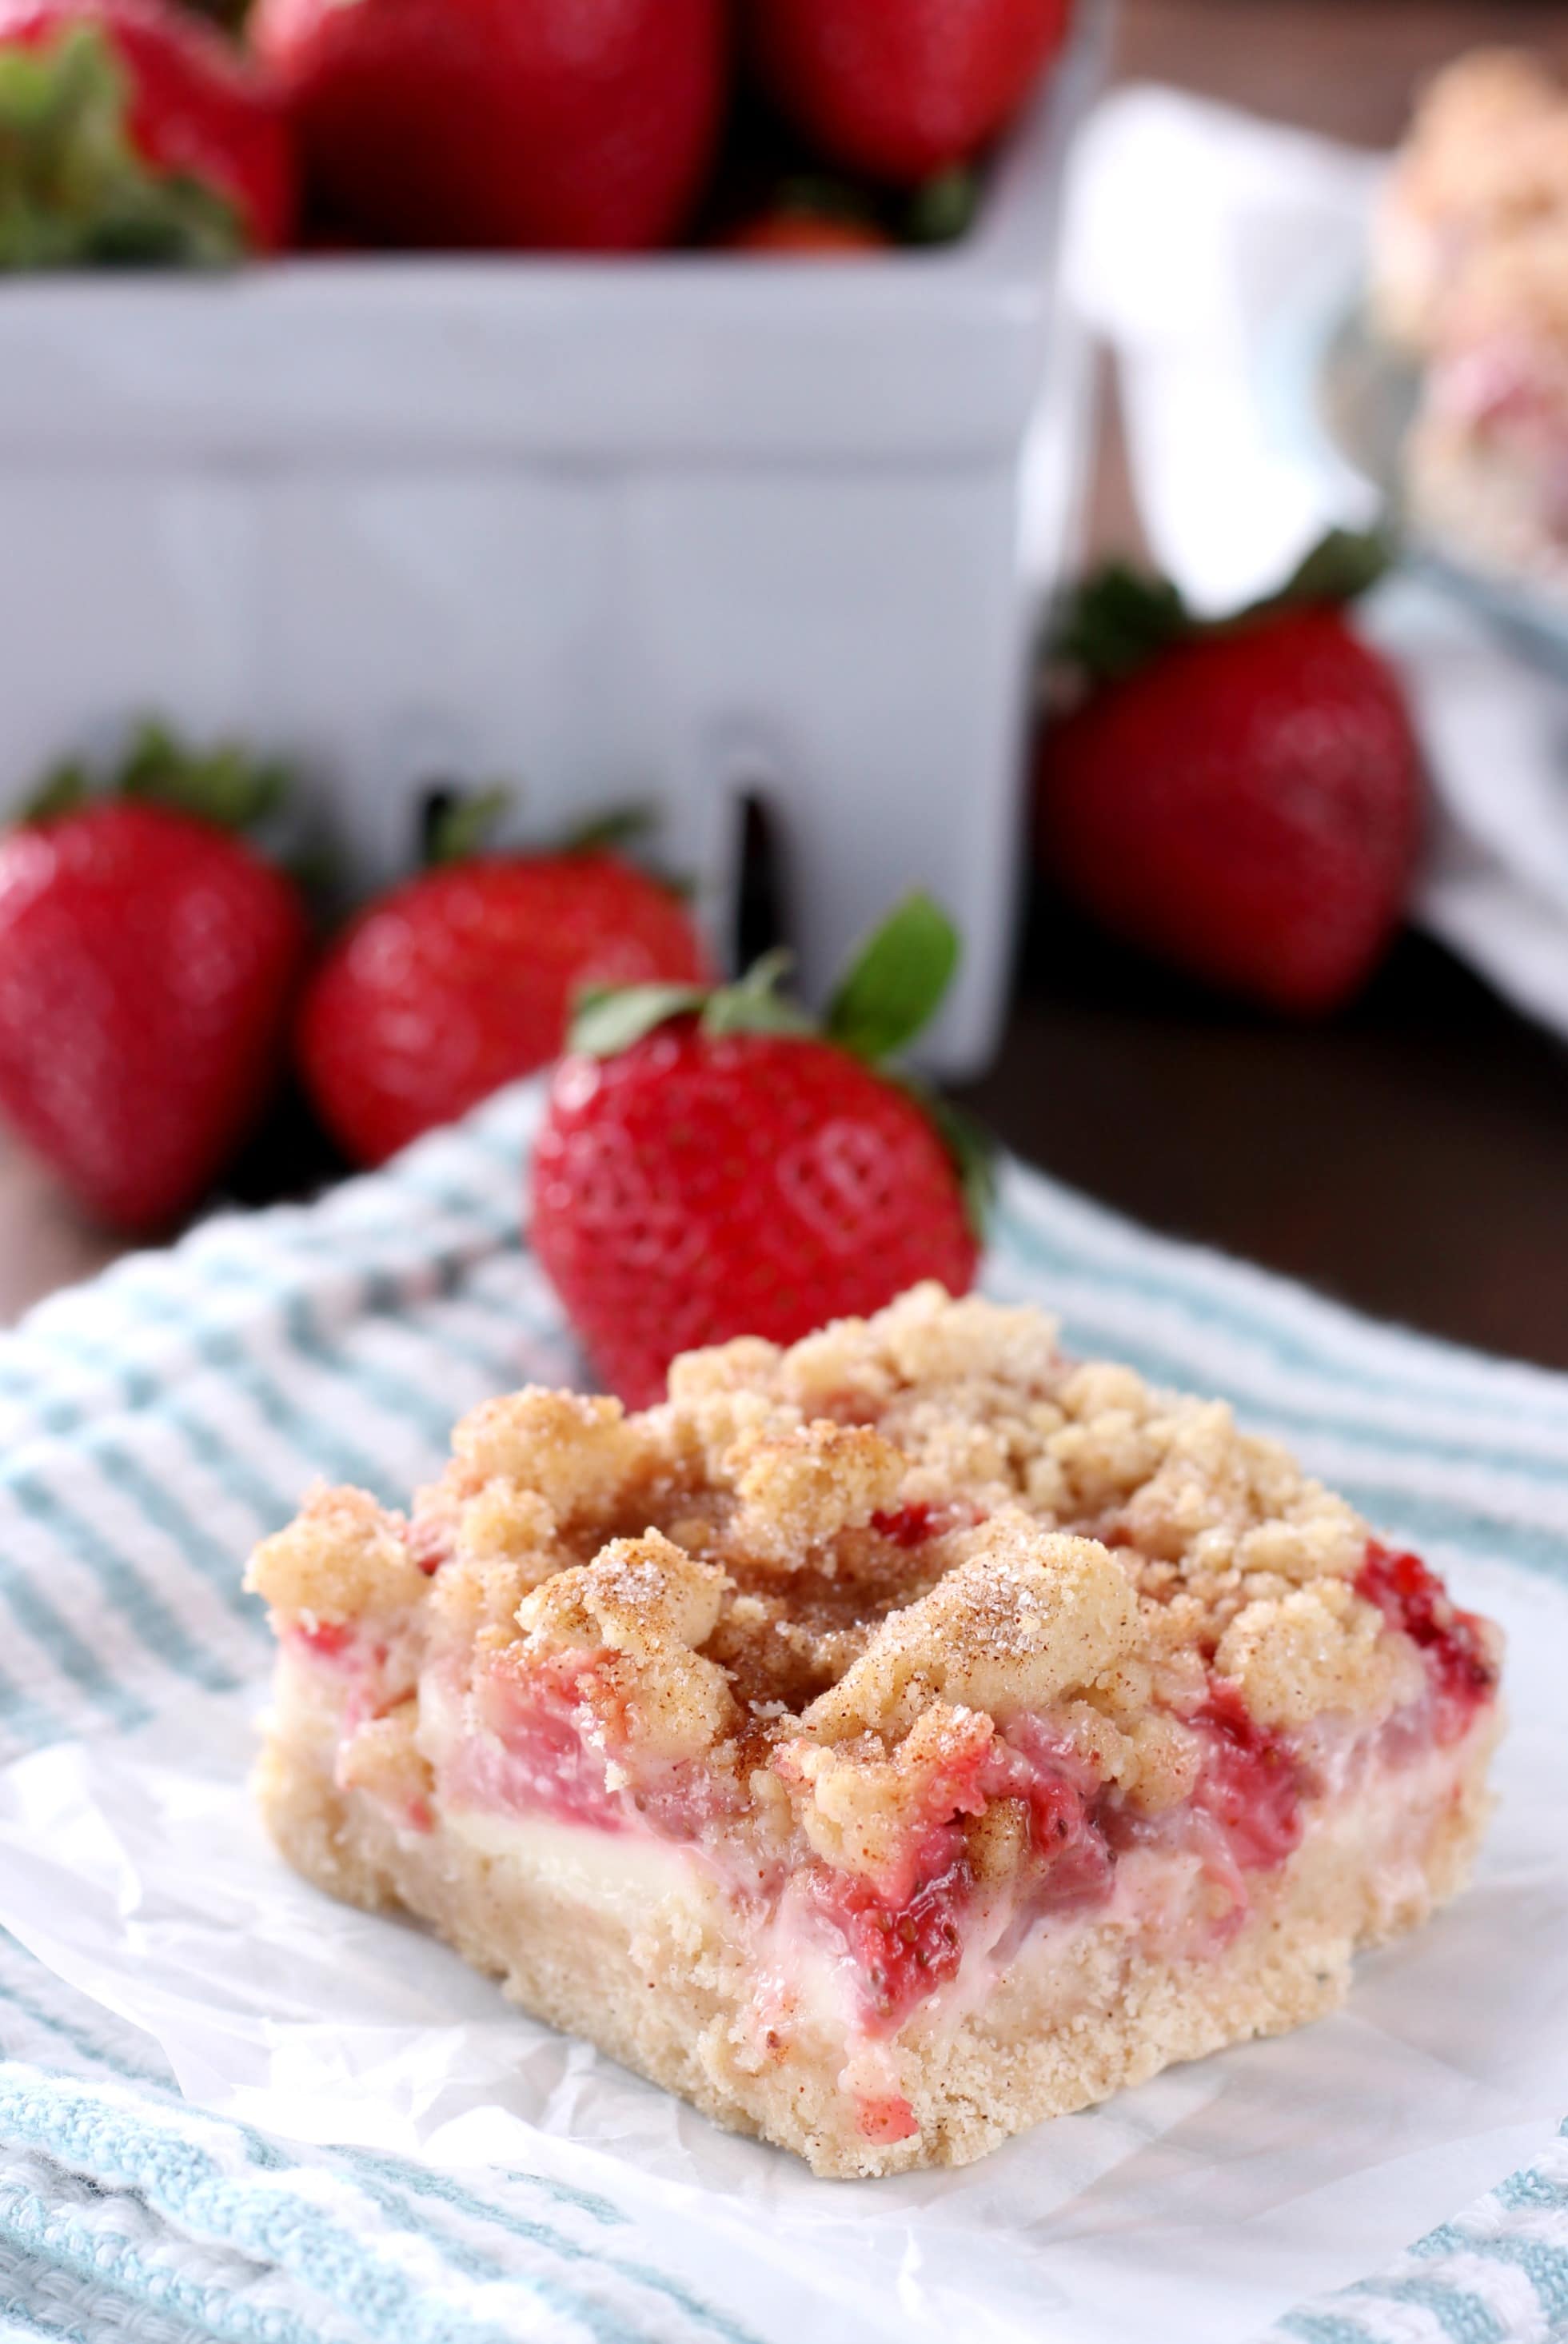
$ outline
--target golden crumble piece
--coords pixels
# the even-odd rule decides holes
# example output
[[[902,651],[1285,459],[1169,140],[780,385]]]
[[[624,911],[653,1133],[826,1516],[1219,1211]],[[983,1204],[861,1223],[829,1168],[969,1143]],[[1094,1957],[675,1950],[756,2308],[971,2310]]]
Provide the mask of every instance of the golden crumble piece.
[[[795,1798],[797,1813],[808,1844],[826,1863],[874,1879],[896,1881],[906,1862],[911,1838],[926,1817],[941,1809],[945,1785],[961,1784],[993,1738],[993,1722],[978,1712],[939,1702],[927,1707],[891,1749],[881,1736],[867,1733],[857,1743],[832,1747],[804,1737],[783,1744],[775,1760],[776,1770]]]
[[[810,1706],[803,1721],[809,1732],[827,1742],[862,1733],[904,1732],[931,1702],[956,1702],[1002,1717],[1019,1710],[1048,1708],[1067,1692],[1091,1684],[1134,1649],[1138,1634],[1138,1608],[1128,1578],[1110,1554],[1092,1541],[1044,1532],[1021,1511],[1000,1514],[965,1542],[968,1551],[929,1594],[885,1618],[865,1652],[835,1687]]]
[[[561,1524],[605,1519],[649,1460],[648,1445],[640,1426],[627,1421],[620,1401],[529,1387],[515,1395],[484,1403],[459,1423],[453,1434],[454,1457],[477,1487],[500,1481],[516,1484],[544,1501]]]
[[[338,1625],[370,1615],[398,1616],[418,1602],[428,1591],[428,1579],[410,1552],[401,1519],[387,1512],[369,1493],[349,1488],[329,1489],[320,1484],[309,1493],[297,1521],[256,1549],[246,1574],[246,1589],[263,1597],[278,1622]]]
[[[1515,48],[1473,50],[1444,68],[1430,82],[1377,208],[1371,246],[1371,304],[1374,319],[1386,337],[1414,353],[1427,353],[1449,328],[1452,291],[1477,257],[1504,250],[1518,237],[1568,213],[1568,88],[1542,56]]]
[[[1361,1717],[1383,1714],[1420,1697],[1421,1672],[1419,1652],[1407,1638],[1388,1636],[1382,1616],[1373,1605],[1361,1600],[1342,1579],[1322,1579],[1291,1590],[1278,1600],[1253,1601],[1240,1611],[1224,1632],[1214,1658],[1217,1672],[1239,1684],[1249,1713],[1267,1724],[1296,1727],[1329,1712]]]
[[[642,1539],[613,1541],[590,1563],[563,1571],[526,1597],[515,1615],[526,1647],[543,1654],[570,1650],[612,1654],[603,1677],[628,1705],[632,1730],[650,1753],[669,1758],[692,1755],[719,1742],[733,1723],[734,1705],[725,1672],[696,1652],[716,1625],[726,1580],[722,1571],[695,1560],[653,1531]]]
[[[811,1551],[826,1546],[844,1531],[865,1527],[875,1515],[895,1504],[906,1468],[903,1454],[876,1431],[815,1420],[780,1439],[761,1442],[745,1451],[735,1486],[741,1507],[731,1525],[731,1538],[738,1549],[763,1559],[784,1564],[802,1561]]]
[[[366,1720],[340,1743],[336,1769],[337,1786],[345,1791],[361,1791],[398,1816],[409,1818],[418,1829],[425,1827],[434,1783],[430,1767],[418,1747],[419,1701],[410,1696],[379,1717]]]
[[[487,1481],[475,1494],[462,1499],[454,1510],[450,1534],[458,1559],[482,1564],[506,1562],[515,1566],[528,1586],[541,1582],[561,1567],[556,1510],[543,1496],[511,1480],[497,1479]]]

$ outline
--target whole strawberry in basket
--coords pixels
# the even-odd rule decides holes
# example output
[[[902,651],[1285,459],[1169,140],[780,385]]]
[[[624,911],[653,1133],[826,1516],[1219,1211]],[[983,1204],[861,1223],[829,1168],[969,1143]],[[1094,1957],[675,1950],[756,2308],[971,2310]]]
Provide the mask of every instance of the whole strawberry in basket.
[[[674,892],[586,834],[581,844],[552,854],[482,854],[477,845],[503,793],[494,793],[452,808],[432,842],[436,867],[398,886],[359,913],[332,946],[309,985],[299,1023],[298,1058],[308,1089],[328,1127],[356,1160],[375,1165],[432,1127],[453,1119],[505,1083],[544,1065],[562,1048],[572,995],[586,983],[704,982],[707,956],[688,911]]]
[[[828,155],[853,168],[897,183],[916,183],[966,159],[1000,133],[1017,114],[1064,39],[1071,0],[745,0],[743,12],[757,74],[775,105]]]
[[[0,268],[55,268],[76,264],[223,263],[286,245],[295,212],[292,147],[282,113],[261,71],[215,28],[164,0],[0,0]]]
[[[56,775],[38,813],[0,842],[0,1111],[96,1217],[129,1231],[157,1230],[196,1204],[268,1107],[284,1061],[288,1024],[309,945],[308,919],[296,884],[235,834],[275,804],[282,777],[229,748],[194,757],[152,726],[144,729],[116,779],[116,793],[92,798],[78,770]]]
[[[676,1353],[748,1333],[790,1343],[831,1318],[875,1310],[925,1278],[960,1294],[973,1282],[987,1173],[982,1148],[954,1112],[882,1069],[935,1012],[957,959],[957,937],[936,905],[916,894],[871,939],[840,987],[822,1027],[779,993],[780,959],[764,959],[739,984],[714,991],[669,985],[588,996],[573,1026],[573,1053],[557,1070],[531,1171],[531,1241],[598,1371],[630,1405],[646,1406],[662,1395],[666,1367]]]
[[[622,0],[584,7],[580,0],[256,0],[250,37],[283,78],[314,187],[332,216],[366,238],[417,248],[635,249],[668,240],[693,204],[711,156],[724,88],[724,0]]]
[[[1351,630],[1342,605],[1379,573],[1384,557],[1375,541],[1332,535],[1280,594],[1225,621],[1196,621],[1170,586],[1113,567],[1085,589],[1059,646],[1086,696],[1044,731],[1038,759],[1038,840],[1045,870],[1109,931],[1219,988],[1288,1012],[1317,1015],[1341,1005],[1361,985],[1391,938],[1408,899],[1421,835],[1423,797],[1419,753],[1401,686],[1388,664]]]

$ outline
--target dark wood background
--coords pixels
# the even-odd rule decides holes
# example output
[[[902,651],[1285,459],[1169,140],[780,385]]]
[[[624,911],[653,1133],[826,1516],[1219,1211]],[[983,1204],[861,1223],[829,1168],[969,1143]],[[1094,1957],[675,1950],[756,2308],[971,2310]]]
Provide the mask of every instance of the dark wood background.
[[[1044,901],[1035,906],[1024,946],[1016,1009],[998,1066],[968,1095],[1020,1154],[1149,1224],[1250,1256],[1376,1312],[1476,1344],[1568,1368],[1568,1049],[1513,1015],[1440,948],[1412,936],[1402,941],[1362,1001],[1332,1024],[1294,1028],[1221,1005],[1092,939]],[[1568,7],[1527,0],[1124,0],[1116,69],[1123,79],[1158,78],[1371,146],[1394,142],[1420,75],[1479,41],[1528,40],[1568,57]],[[51,1177],[15,1149],[0,1146],[0,1319],[111,1257],[113,1242],[82,1225]],[[1136,548],[1138,536],[1108,398],[1093,514],[1097,547]],[[261,1194],[288,1157],[288,1137],[247,1168],[240,1193]]]

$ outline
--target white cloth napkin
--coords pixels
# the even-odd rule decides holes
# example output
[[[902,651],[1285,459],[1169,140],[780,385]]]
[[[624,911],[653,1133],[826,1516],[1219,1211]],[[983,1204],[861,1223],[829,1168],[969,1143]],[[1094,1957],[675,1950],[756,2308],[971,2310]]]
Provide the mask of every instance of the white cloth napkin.
[[[1199,609],[1229,608],[1276,585],[1328,524],[1365,525],[1376,516],[1373,492],[1335,456],[1313,419],[1312,380],[1327,331],[1357,297],[1370,209],[1382,160],[1162,88],[1138,86],[1108,98],[1087,126],[1077,157],[1067,249],[1070,288],[1118,358],[1133,485],[1153,554]],[[1395,577],[1363,605],[1365,631],[1395,658],[1409,685],[1430,768],[1438,813],[1412,914],[1526,1012],[1568,1035],[1568,683],[1524,663],[1469,609],[1414,578]]]

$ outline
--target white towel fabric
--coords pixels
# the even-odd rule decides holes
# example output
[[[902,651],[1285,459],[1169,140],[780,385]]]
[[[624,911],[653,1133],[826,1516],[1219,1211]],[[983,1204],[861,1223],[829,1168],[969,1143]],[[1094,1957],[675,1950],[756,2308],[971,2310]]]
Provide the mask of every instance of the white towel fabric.
[[[1201,610],[1229,608],[1275,586],[1328,525],[1364,526],[1376,517],[1373,492],[1336,458],[1312,419],[1313,376],[1326,332],[1356,298],[1380,159],[1165,89],[1140,86],[1110,96],[1086,127],[1077,158],[1067,241],[1072,291],[1118,358],[1133,484],[1154,556]],[[1427,753],[1439,816],[1412,914],[1522,1009],[1568,1035],[1568,682],[1524,663],[1469,609],[1414,578],[1393,578],[1366,602],[1363,623],[1405,674]]]

